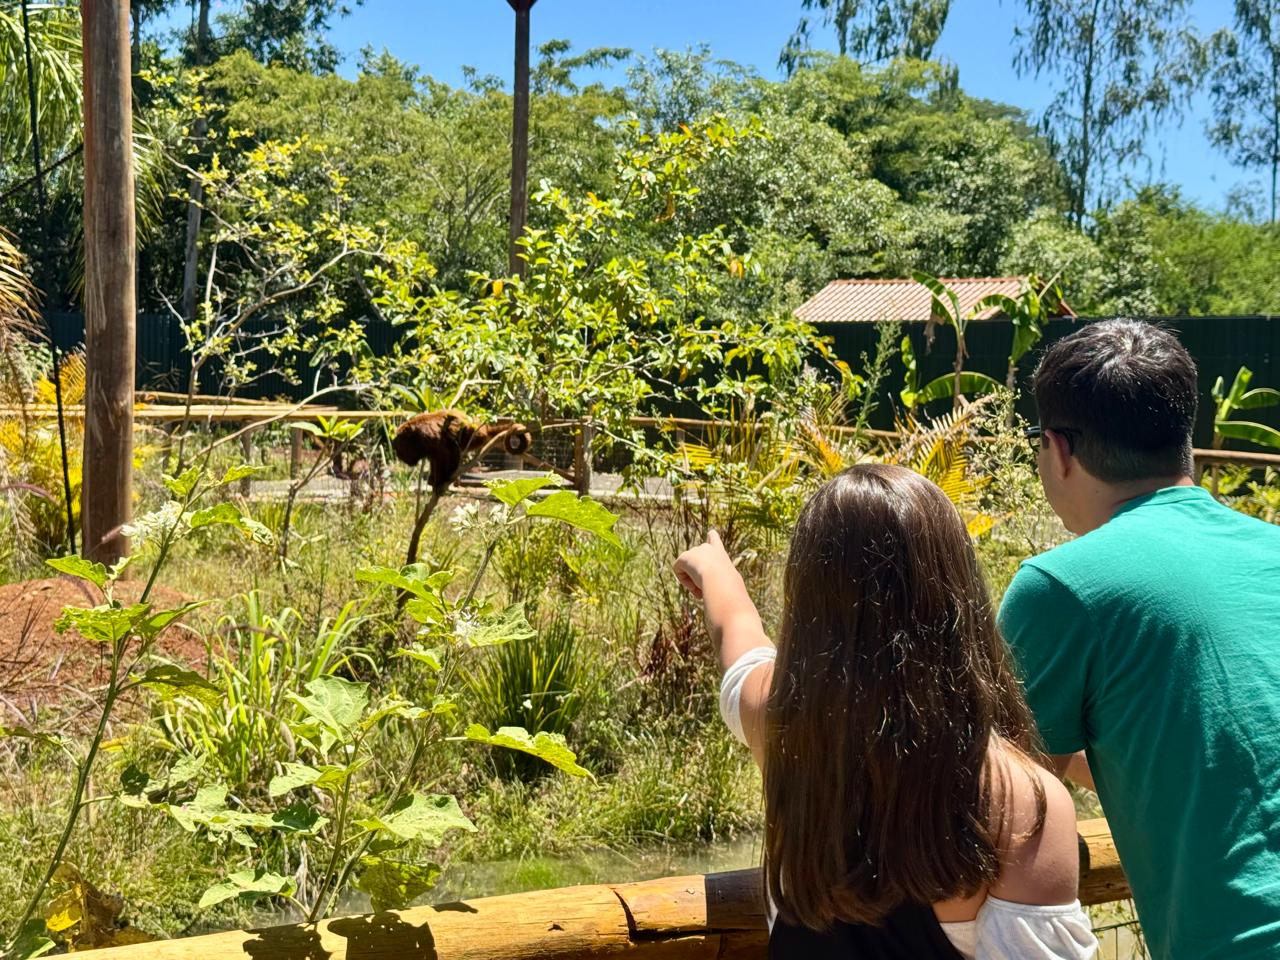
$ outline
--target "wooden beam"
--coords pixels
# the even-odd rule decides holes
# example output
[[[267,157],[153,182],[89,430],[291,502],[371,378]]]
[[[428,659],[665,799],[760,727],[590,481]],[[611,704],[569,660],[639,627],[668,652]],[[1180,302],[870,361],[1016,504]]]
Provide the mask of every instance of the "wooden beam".
[[[1247,451],[1238,451],[1207,449],[1198,449],[1192,450],[1197,466],[1227,465],[1238,466],[1245,466],[1253,468],[1266,467],[1274,467],[1280,470],[1280,454],[1270,454]]]
[[[563,888],[325,921],[315,925],[290,925],[115,948],[96,952],[101,960],[265,960],[351,960],[374,957],[443,960],[583,960],[620,954],[647,960],[766,960],[767,929],[758,868],[726,873],[668,878],[634,883]],[[1081,865],[1080,898],[1085,905],[1127,898],[1130,894],[1104,819],[1079,823]]]
[[[135,234],[128,0],[83,0],[81,7],[83,40],[85,315],[86,407],[81,506],[84,554],[109,564],[128,552],[128,543],[120,528],[131,519],[135,342]]]

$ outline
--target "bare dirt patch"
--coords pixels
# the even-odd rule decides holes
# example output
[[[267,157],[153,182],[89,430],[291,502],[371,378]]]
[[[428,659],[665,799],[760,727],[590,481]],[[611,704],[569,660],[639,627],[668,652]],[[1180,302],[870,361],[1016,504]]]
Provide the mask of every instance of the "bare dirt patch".
[[[98,695],[109,676],[109,653],[103,645],[88,641],[73,631],[59,635],[52,626],[65,606],[91,606],[101,601],[93,588],[66,576],[0,585],[0,724],[30,721],[35,713],[47,707],[68,708],[73,715],[97,703]],[[155,651],[161,656],[193,666],[202,663],[205,650],[203,639],[180,627],[170,627],[157,640]],[[157,608],[179,605],[185,598],[174,590],[157,585],[150,598]],[[119,582],[115,595],[124,602],[135,602],[144,587],[141,582]]]

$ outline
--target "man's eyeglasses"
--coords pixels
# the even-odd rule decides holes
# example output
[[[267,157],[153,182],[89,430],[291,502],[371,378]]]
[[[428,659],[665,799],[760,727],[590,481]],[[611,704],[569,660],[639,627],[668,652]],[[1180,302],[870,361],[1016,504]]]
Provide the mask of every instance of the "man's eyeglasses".
[[[1023,432],[1025,437],[1034,449],[1038,450],[1040,446],[1045,430],[1050,430],[1063,436],[1067,443],[1068,453],[1074,454],[1074,437],[1077,431],[1068,428],[1050,427],[1044,427],[1040,425],[1035,425],[1026,428]]]

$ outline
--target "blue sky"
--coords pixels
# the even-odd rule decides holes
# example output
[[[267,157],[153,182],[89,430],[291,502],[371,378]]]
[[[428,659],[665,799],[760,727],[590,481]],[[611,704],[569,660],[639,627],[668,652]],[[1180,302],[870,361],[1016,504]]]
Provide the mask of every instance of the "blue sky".
[[[539,0],[531,15],[533,46],[551,38],[567,38],[578,52],[596,46],[627,47],[646,54],[656,47],[679,49],[706,42],[716,56],[752,66],[765,77],[778,78],[777,55],[801,15],[801,0]],[[367,0],[349,16],[334,22],[330,40],[347,56],[341,72],[352,73],[362,47],[382,48],[443,81],[461,83],[463,64],[509,79],[511,71],[513,16],[505,0]],[[1035,113],[1052,99],[1052,79],[1019,78],[1012,68],[1014,25],[1027,17],[1022,0],[953,0],[947,26],[934,55],[958,66],[962,87],[970,94],[1012,104]],[[1150,177],[1179,184],[1187,196],[1211,207],[1223,207],[1227,192],[1249,178],[1210,146],[1202,130],[1209,109],[1202,95],[1180,125],[1159,130],[1149,140]],[[1192,0],[1192,17],[1202,32],[1225,25],[1229,5],[1222,0]],[[833,38],[818,31],[815,42],[831,44]]]

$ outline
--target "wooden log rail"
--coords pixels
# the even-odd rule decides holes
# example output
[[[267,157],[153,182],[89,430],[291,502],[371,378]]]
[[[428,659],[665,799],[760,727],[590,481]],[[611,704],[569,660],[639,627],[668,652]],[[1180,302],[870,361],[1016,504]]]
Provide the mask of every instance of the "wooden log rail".
[[[622,954],[646,960],[765,960],[767,936],[758,869],[661,879],[634,883],[570,887],[328,920],[315,924],[295,924],[120,947],[94,951],[103,960],[350,960],[578,960]],[[1129,892],[1105,819],[1079,823],[1081,867],[1079,898],[1087,905],[1129,898]]]
[[[160,403],[147,402],[152,399],[168,399],[179,396],[148,391],[137,393],[139,405],[134,408],[134,420],[168,423],[179,421],[188,415],[193,422],[229,424],[251,424],[259,422],[313,422],[319,417],[338,417],[351,420],[383,420],[398,421],[410,418],[416,411],[400,410],[343,410],[335,406],[321,405],[299,405],[234,398],[202,398],[188,412],[184,404],[174,402]],[[1196,448],[1193,453],[1198,468],[1209,466],[1243,466],[1253,468],[1280,468],[1280,455],[1259,452]],[[629,421],[635,426],[677,430],[742,429],[742,423],[674,417],[669,418],[637,417]],[[46,404],[30,404],[25,406],[0,405],[0,418],[41,417],[56,417],[56,407]],[[544,422],[542,429],[584,429],[582,420]],[[878,439],[894,439],[898,432],[866,429],[862,434]],[[75,419],[83,419],[83,405],[68,405],[63,415]],[[836,435],[850,432],[853,428],[834,426],[825,428]],[[563,474],[570,473],[553,467]]]

